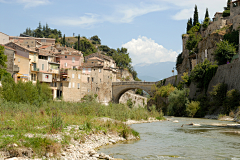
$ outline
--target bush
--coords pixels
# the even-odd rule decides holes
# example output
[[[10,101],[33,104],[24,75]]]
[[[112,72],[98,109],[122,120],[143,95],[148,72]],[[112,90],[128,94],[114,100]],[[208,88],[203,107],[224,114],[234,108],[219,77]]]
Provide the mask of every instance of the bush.
[[[226,98],[223,105],[225,110],[226,115],[227,114],[231,112],[231,110],[236,110],[239,105],[240,97],[240,92],[238,90],[234,89],[229,91],[228,91],[226,95]]]
[[[223,17],[227,17],[230,16],[230,10],[225,10],[222,15]]]
[[[193,117],[199,109],[200,107],[200,102],[196,101],[192,101],[192,102],[186,104],[187,108],[186,106],[186,111],[189,117]]]
[[[207,60],[206,60],[202,63],[200,63],[195,66],[191,73],[190,77],[191,81],[192,81],[196,84],[198,88],[204,89],[205,87],[205,91],[207,90],[209,83],[214,75],[215,75],[216,72],[218,67],[217,65],[213,65]]]
[[[225,41],[222,41],[218,43],[217,44],[217,49],[215,51],[215,58],[218,62],[218,65],[222,65],[228,63],[226,62],[231,61],[232,57],[236,54],[236,50],[235,46],[227,41],[223,40]]]
[[[209,96],[208,96],[205,94],[200,94],[197,98],[196,100],[200,102],[200,107],[198,111],[196,112],[195,117],[197,117],[201,118],[205,116],[208,112],[211,106],[210,105],[210,101]]]
[[[181,79],[184,81],[182,83],[187,85],[188,87],[191,83],[191,82],[190,78],[188,74],[188,72],[184,72],[183,75],[182,77],[181,75]]]
[[[132,99],[128,99],[127,101],[127,105],[129,108],[133,108],[133,104]]]
[[[42,105],[44,101],[49,101],[52,99],[51,90],[47,85],[48,84],[41,84],[40,85],[39,80],[36,85],[32,84],[32,82],[26,82],[18,81],[18,83],[15,83],[11,77],[11,76],[6,75],[8,76],[4,76],[2,82],[2,87],[1,94],[2,98],[8,101],[19,103],[27,103],[33,105],[40,106]]]
[[[168,98],[169,103],[168,108],[168,115],[177,116],[183,116],[185,115],[186,105],[188,102],[188,98],[187,98],[189,94],[189,89],[185,88],[182,90],[178,90],[176,89],[172,92],[170,94]]]
[[[210,20],[209,16],[208,18],[207,16],[204,21],[202,26],[206,29],[208,27]]]
[[[216,85],[216,87],[215,85],[213,90],[214,91],[210,92],[211,99],[212,97],[213,104],[215,104],[215,106],[222,106],[224,101],[225,101],[226,97],[227,89],[227,84],[223,83],[220,83]]]

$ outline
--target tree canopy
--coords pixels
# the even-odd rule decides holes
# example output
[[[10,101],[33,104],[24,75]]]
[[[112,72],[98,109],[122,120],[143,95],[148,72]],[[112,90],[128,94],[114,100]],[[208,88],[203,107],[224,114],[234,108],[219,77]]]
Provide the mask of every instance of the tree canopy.
[[[96,35],[90,38],[91,41],[92,39],[92,43],[95,44],[101,44],[101,39]]]
[[[49,28],[48,24],[47,23],[45,27],[44,24],[42,27],[41,22],[39,22],[39,24],[37,28],[32,30],[30,28],[26,28],[26,30],[22,33],[25,34],[29,36],[41,38],[45,37],[46,38],[52,38],[56,39],[56,43],[57,42],[61,41],[58,39],[62,37],[62,32],[60,30],[54,29]]]
[[[195,6],[194,15],[193,26],[194,26],[198,23],[199,23],[198,11],[197,6],[196,4]]]

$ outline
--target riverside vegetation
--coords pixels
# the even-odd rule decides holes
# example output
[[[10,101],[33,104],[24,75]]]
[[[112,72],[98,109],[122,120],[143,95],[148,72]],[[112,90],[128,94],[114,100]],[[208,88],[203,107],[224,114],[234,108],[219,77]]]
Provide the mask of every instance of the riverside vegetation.
[[[200,63],[195,66],[190,75],[187,73],[183,73],[182,80],[176,87],[171,84],[166,85],[160,81],[157,85],[153,85],[152,89],[153,95],[149,102],[155,105],[157,110],[162,110],[165,115],[176,116],[202,117],[213,114],[216,115],[228,115],[235,119],[236,121],[240,121],[240,92],[235,89],[231,90],[227,90],[227,84],[220,83],[213,87],[213,91],[208,93],[207,92],[208,86],[210,81],[217,71],[218,65],[212,64],[207,60],[202,63]],[[189,88],[188,88],[191,83],[194,83],[197,87],[200,94],[197,98],[193,99],[189,99]]]
[[[144,108],[130,108],[121,104],[113,104],[111,103],[107,106],[98,103],[95,99],[96,96],[91,95],[85,96],[82,102],[76,103],[60,101],[53,101],[51,95],[51,90],[43,84],[38,83],[35,85],[30,82],[25,83],[21,82],[15,83],[8,75],[3,78],[2,83],[0,103],[0,151],[10,152],[14,152],[14,148],[31,148],[33,152],[33,157],[41,157],[45,155],[49,152],[52,152],[55,156],[60,152],[62,147],[68,146],[72,138],[80,143],[85,143],[85,136],[101,132],[105,134],[114,133],[122,137],[126,138],[130,136],[138,137],[140,135],[123,122],[129,119],[137,120],[146,119],[150,117],[158,117],[158,119],[164,118],[162,114],[156,111],[154,107],[150,111]],[[72,125],[79,125],[77,134],[72,130],[66,133],[66,128]],[[61,140],[48,138],[46,135],[56,135],[61,133],[62,137]],[[112,121],[101,121],[101,117],[107,117],[113,119]],[[35,135],[33,136],[27,136],[29,135]]]

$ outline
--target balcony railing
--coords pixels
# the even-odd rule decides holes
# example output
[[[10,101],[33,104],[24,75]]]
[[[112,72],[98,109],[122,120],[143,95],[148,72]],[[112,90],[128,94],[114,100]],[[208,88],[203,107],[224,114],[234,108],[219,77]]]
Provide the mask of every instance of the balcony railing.
[[[51,73],[60,74],[60,70],[58,69],[49,69],[48,72]]]
[[[39,69],[40,68],[33,68],[32,66],[31,71],[37,71],[38,73]]]
[[[62,81],[71,81],[71,78],[62,78]]]

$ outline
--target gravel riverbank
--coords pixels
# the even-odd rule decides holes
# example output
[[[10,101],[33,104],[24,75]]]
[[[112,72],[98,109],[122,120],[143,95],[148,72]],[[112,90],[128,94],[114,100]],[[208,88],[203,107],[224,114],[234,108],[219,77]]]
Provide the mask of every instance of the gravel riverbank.
[[[13,144],[13,149],[9,152],[0,152],[0,160],[4,159],[11,160],[23,160],[32,159],[36,160],[45,159],[49,159],[72,160],[96,160],[101,159],[114,160],[114,158],[110,156],[103,153],[98,153],[97,150],[99,147],[107,145],[112,145],[119,142],[123,141],[132,140],[136,140],[140,138],[130,135],[125,138],[116,133],[106,133],[102,131],[96,132],[98,133],[88,135],[84,134],[80,139],[71,138],[70,144],[60,149],[60,152],[54,155],[54,151],[46,153],[44,157],[38,158],[32,158],[32,148],[18,148],[17,144]],[[63,140],[63,132],[58,134],[44,135],[37,134],[39,135],[28,134],[24,135],[30,138],[33,137],[45,137],[50,138],[56,140],[60,142]],[[73,125],[66,128],[64,134],[74,135],[79,133],[79,125]],[[149,118],[149,120],[142,120],[138,121],[132,120],[128,120],[125,124],[129,125],[139,123],[147,123],[156,122],[160,120]],[[115,121],[115,120],[107,118],[109,120]]]

